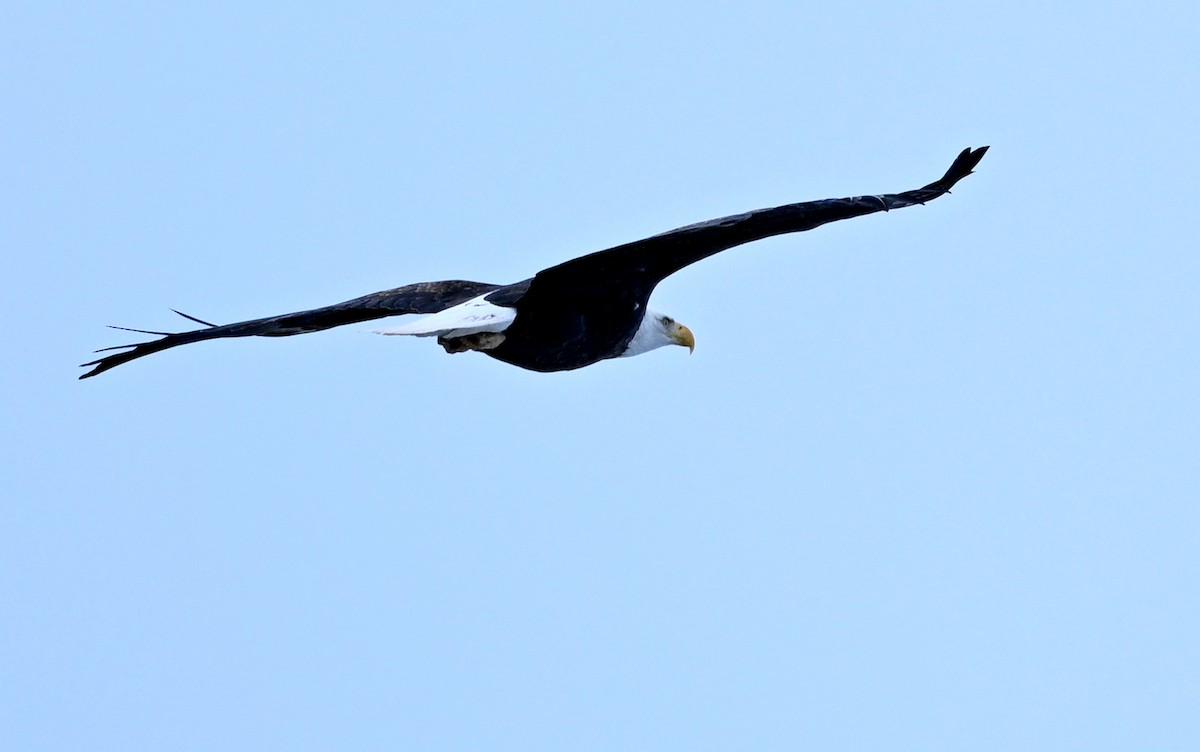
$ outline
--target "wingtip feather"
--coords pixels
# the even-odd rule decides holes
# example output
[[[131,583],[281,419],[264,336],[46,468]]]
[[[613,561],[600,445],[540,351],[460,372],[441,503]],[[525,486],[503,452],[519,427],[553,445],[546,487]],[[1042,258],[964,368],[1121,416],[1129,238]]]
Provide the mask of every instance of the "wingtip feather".
[[[210,327],[216,327],[217,325],[182,312],[172,308],[171,310],[178,315],[194,322]]]
[[[988,150],[989,145],[976,148],[967,147],[960,152],[942,178],[922,188],[923,191],[933,191],[940,195],[951,192],[949,191],[956,183],[972,173]]]

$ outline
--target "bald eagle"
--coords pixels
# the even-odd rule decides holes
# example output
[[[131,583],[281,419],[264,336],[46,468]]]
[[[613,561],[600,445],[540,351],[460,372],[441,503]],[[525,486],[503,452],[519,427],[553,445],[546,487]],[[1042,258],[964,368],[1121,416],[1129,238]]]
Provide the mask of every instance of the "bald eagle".
[[[577,369],[605,359],[637,355],[669,344],[695,348],[693,332],[670,317],[646,308],[656,284],[684,267],[732,247],[776,235],[809,230],[829,222],[925,203],[945,194],[976,167],[989,147],[962,150],[943,177],[921,188],[900,193],[817,200],[752,211],[692,225],[580,257],[540,271],[531,278],[507,285],[458,280],[417,283],[379,292],[322,308],[223,325],[218,325],[175,311],[205,328],[173,333],[125,329],[145,334],[160,335],[160,339],[96,351],[122,350],[82,365],[94,367],[79,378],[91,377],[137,358],[180,345],[211,339],[253,336],[290,336],[398,315],[423,314],[420,318],[393,328],[379,330],[380,334],[434,337],[450,353],[476,350],[509,364],[536,371],[547,372]]]

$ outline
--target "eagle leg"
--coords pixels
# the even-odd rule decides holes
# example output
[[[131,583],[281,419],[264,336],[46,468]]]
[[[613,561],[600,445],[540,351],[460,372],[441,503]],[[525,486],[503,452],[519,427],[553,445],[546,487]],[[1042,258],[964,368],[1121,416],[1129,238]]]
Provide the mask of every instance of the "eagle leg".
[[[489,350],[498,347],[505,339],[505,335],[500,332],[481,332],[459,337],[449,337],[439,336],[437,342],[450,354],[459,353],[474,350]]]

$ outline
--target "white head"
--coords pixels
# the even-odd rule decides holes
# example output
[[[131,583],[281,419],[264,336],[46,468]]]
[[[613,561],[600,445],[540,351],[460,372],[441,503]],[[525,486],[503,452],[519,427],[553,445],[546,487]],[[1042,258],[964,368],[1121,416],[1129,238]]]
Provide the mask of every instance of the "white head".
[[[627,357],[641,354],[668,345],[687,346],[690,352],[694,350],[695,344],[694,336],[690,330],[670,317],[654,311],[647,310],[634,336],[620,357]]]

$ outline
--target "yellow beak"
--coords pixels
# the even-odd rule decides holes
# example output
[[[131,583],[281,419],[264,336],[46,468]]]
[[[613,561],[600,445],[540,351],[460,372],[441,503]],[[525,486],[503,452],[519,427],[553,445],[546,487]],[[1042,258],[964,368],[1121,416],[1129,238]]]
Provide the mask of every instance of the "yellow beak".
[[[695,344],[695,339],[693,334],[689,328],[681,324],[676,323],[675,328],[671,333],[670,337],[675,344],[688,347],[690,353],[694,352]]]

